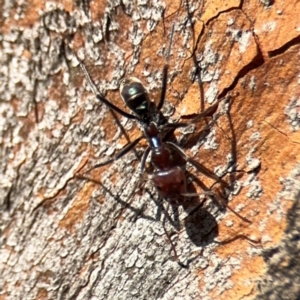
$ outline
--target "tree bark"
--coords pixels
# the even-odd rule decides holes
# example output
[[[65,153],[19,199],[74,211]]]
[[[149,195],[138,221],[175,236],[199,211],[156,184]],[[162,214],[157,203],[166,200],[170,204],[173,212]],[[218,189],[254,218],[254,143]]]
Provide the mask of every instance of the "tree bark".
[[[1,202],[0,299],[255,299],[280,299],[295,299],[299,298],[300,276],[297,263],[299,243],[292,243],[299,232],[298,216],[300,181],[300,105],[299,72],[300,68],[299,23],[300,6],[299,1],[167,1],[95,1],[27,2],[0,2],[2,11],[0,35],[0,128],[1,148],[0,163],[1,173],[0,188]],[[130,112],[121,99],[118,90],[122,79],[131,76],[139,78],[148,89],[152,101],[158,103],[161,91],[163,66],[169,64],[167,93],[163,113],[174,121],[187,122],[219,101],[218,107],[190,127],[175,130],[175,138],[186,154],[222,178],[227,186],[205,176],[187,162],[188,192],[201,194],[176,208],[160,197],[151,180],[152,166],[148,160],[142,181],[139,176],[140,159],[148,145],[144,140],[132,151],[110,164],[85,172],[95,165],[113,157],[128,143],[141,135],[140,125],[111,111],[95,97],[79,65],[78,59],[82,60],[101,94],[121,109]],[[283,265],[283,253],[289,263],[283,268],[289,272],[272,272],[274,265]],[[279,284],[273,289],[267,284],[274,279]],[[211,190],[215,197],[203,194],[203,189]],[[171,42],[171,51],[168,59],[168,48]],[[175,33],[171,41],[172,26]]]

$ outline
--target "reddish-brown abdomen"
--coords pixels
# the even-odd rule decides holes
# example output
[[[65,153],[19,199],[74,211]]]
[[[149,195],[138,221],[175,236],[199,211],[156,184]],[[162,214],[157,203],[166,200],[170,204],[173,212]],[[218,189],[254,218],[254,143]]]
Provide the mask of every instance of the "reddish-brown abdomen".
[[[155,186],[162,198],[166,199],[173,205],[180,205],[184,198],[182,194],[186,193],[186,179],[185,172],[180,166],[175,166],[165,171],[159,170],[155,171],[152,176],[152,179]]]

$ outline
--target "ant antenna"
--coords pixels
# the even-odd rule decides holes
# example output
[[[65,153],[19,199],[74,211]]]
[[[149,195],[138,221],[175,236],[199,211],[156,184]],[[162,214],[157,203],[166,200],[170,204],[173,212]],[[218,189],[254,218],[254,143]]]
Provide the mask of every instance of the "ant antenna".
[[[174,23],[173,23],[171,32],[170,41],[169,45],[166,59],[166,63],[163,69],[162,77],[163,77],[162,83],[162,87],[160,100],[157,106],[157,110],[160,111],[164,104],[165,98],[166,93],[168,76],[169,60],[171,52],[171,49],[174,32],[174,27],[175,29]]]
[[[91,78],[85,66],[82,62],[83,61],[79,60],[80,67],[81,67],[90,87],[92,90],[92,91],[95,95],[99,94],[99,91]]]
[[[170,41],[169,45],[166,59],[168,65],[169,61],[169,56],[170,58],[172,44],[174,33],[175,28],[174,23],[173,23],[171,31]]]
[[[91,87],[92,91],[98,100],[103,103],[109,108],[115,111],[126,118],[135,120],[140,121],[140,118],[137,116],[126,112],[119,108],[113,104],[103,96],[101,94],[94,83],[89,74],[85,66],[80,59],[79,60],[76,54],[75,54],[77,58],[85,76],[85,77],[88,82],[89,86]]]

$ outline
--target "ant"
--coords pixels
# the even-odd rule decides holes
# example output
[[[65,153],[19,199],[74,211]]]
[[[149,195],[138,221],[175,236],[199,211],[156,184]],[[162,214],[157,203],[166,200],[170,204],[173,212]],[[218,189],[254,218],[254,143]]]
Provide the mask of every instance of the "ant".
[[[164,105],[167,86],[170,53],[174,30],[173,24],[166,61],[162,74],[162,85],[160,99],[157,105],[150,100],[148,92],[140,80],[134,77],[127,78],[122,81],[119,89],[121,97],[127,106],[133,113],[129,113],[112,104],[110,101],[100,94],[92,80],[84,64],[78,59],[87,81],[97,99],[111,109],[121,115],[129,119],[137,121],[140,125],[142,129],[142,135],[130,142],[118,153],[112,158],[104,162],[95,165],[84,173],[87,173],[99,167],[107,165],[120,158],[130,151],[134,149],[139,142],[143,139],[147,140],[148,146],[144,152],[141,163],[140,171],[140,175],[143,174],[148,156],[151,155],[151,163],[154,169],[152,175],[152,182],[162,199],[166,199],[173,207],[184,205],[187,197],[193,197],[205,194],[213,198],[214,194],[208,189],[201,194],[187,192],[187,181],[185,169],[180,165],[175,157],[179,155],[186,163],[188,162],[195,166],[198,171],[216,181],[213,185],[219,182],[228,187],[228,184],[220,177],[184,153],[180,147],[168,139],[175,129],[188,126],[202,118],[213,114],[217,108],[220,100],[198,115],[188,123],[169,123],[167,118],[163,114],[161,110]],[[176,260],[180,266],[185,267],[179,260],[174,246],[168,234],[165,230],[167,236],[171,244]],[[250,223],[247,219],[241,216],[226,204],[225,204],[228,209],[243,220]],[[90,178],[79,175],[78,178],[89,180]]]
[[[208,115],[217,108],[218,102],[210,107],[205,111],[199,114],[188,123],[169,123],[166,117],[162,114],[161,110],[164,104],[167,86],[168,71],[169,65],[168,63],[174,31],[174,25],[172,28],[170,42],[167,57],[167,62],[163,68],[161,93],[158,105],[150,101],[148,92],[139,79],[132,77],[127,78],[122,81],[120,85],[120,95],[126,105],[134,114],[128,113],[113,104],[99,93],[92,80],[84,64],[80,60],[79,63],[90,86],[97,99],[108,107],[126,118],[138,121],[142,128],[142,135],[126,145],[116,156],[104,162],[95,165],[86,171],[87,173],[96,168],[109,164],[123,156],[135,147],[142,139],[146,139],[149,144],[143,155],[140,173],[143,174],[147,158],[151,152],[151,162],[154,168],[152,179],[154,185],[161,197],[168,200],[170,204],[179,206],[183,204],[184,198],[193,195],[187,192],[186,179],[185,171],[175,160],[174,151],[185,161],[192,164],[202,173],[218,182],[224,182],[221,178],[185,154],[183,150],[173,142],[166,140],[169,136],[176,128],[185,127]],[[205,192],[210,195],[213,193]]]

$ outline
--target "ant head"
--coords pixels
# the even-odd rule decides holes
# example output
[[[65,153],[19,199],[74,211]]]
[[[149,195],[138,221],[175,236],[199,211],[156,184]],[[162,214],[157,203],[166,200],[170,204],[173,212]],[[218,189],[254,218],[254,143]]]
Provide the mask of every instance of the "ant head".
[[[130,77],[125,79],[121,82],[120,89],[120,94],[123,100],[130,109],[136,114],[141,116],[147,114],[149,111],[150,102],[147,90],[145,88],[143,85],[137,78],[133,77]]]

